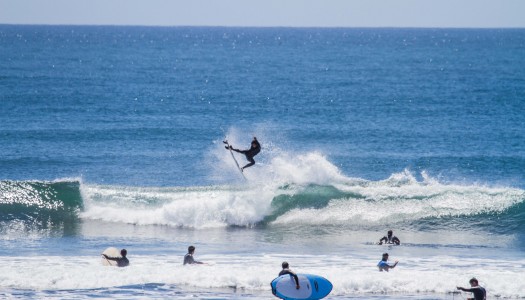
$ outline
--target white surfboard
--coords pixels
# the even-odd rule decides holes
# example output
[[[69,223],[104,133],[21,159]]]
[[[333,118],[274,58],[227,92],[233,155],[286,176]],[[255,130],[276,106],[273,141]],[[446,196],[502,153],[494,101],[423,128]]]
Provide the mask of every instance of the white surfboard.
[[[239,165],[227,140],[223,141],[223,143],[227,145],[226,146],[230,152],[231,155],[236,165],[242,176],[245,180],[247,180],[240,166]]]
[[[119,258],[122,257],[119,250],[117,248],[113,247],[110,247],[106,249],[101,253],[106,255],[109,257],[115,257]],[[102,255],[102,265],[107,266],[118,266],[118,262],[113,260],[109,260],[103,257]]]

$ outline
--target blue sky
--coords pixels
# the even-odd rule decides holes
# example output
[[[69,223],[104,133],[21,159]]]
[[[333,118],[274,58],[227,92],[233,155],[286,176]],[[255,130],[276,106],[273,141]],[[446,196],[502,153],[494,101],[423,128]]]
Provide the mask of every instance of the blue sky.
[[[314,27],[463,27],[476,28],[499,27],[525,27],[525,0],[191,0],[14,0],[0,0],[0,24],[43,24],[130,25],[179,26],[271,26]]]

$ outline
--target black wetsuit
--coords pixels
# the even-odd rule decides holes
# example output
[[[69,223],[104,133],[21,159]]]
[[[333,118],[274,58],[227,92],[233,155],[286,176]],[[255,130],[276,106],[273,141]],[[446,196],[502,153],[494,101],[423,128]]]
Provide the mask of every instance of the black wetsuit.
[[[380,244],[384,243],[383,242],[383,241],[387,244],[393,244],[398,245],[400,244],[400,240],[395,236],[384,236],[384,237],[380,239]]]
[[[297,286],[299,285],[299,280],[297,275],[292,271],[288,269],[282,269],[284,270],[280,271],[279,276],[280,276],[288,274],[292,276],[293,276]]]
[[[483,287],[479,286],[468,289],[462,289],[462,291],[469,292],[473,293],[474,297],[475,300],[485,300],[486,298],[486,291]]]
[[[479,286],[478,286],[468,289],[461,288],[462,291],[467,292],[474,294],[474,299],[477,300],[483,300],[487,299],[487,291],[485,291],[485,289]]]
[[[253,143],[257,144],[254,146],[252,145],[250,149],[246,150],[242,150],[231,148],[232,150],[245,155],[247,160],[251,163],[249,163],[241,168],[243,169],[254,165],[255,163],[253,157],[259,153],[261,149],[261,147],[259,143],[255,138],[252,142],[253,145]]]
[[[104,255],[105,259],[115,261],[117,262],[117,266],[120,267],[124,267],[129,266],[129,261],[126,256],[120,257],[110,257],[106,255]]]
[[[196,261],[194,259],[192,254],[188,253],[187,253],[184,258],[184,260],[183,265],[190,264],[202,264],[202,262]]]

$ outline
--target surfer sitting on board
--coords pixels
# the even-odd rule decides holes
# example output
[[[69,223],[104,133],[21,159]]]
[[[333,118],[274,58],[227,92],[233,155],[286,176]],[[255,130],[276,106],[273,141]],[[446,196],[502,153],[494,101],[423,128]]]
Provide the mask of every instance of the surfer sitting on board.
[[[473,293],[474,297],[475,298],[468,298],[466,299],[475,300],[485,300],[486,298],[486,290],[482,287],[478,285],[478,281],[476,278],[472,278],[469,282],[472,288],[468,289],[461,287],[457,287],[458,290],[461,290],[465,292],[469,292]]]
[[[193,246],[189,246],[188,249],[188,253],[184,256],[184,260],[183,265],[190,264],[204,264],[203,262],[197,261],[194,260],[193,255],[195,251],[195,247]]]
[[[247,168],[254,165],[255,163],[253,157],[259,153],[261,149],[261,147],[256,137],[254,137],[251,143],[251,145],[250,149],[245,150],[241,150],[233,148],[231,145],[227,146],[225,146],[226,149],[230,149],[236,152],[240,153],[245,154],[246,158],[249,162],[248,164],[241,168],[241,172],[246,168]]]
[[[395,268],[398,263],[398,261],[394,261],[396,262],[392,265],[391,265],[387,263],[389,255],[388,253],[383,253],[381,261],[378,264],[379,271],[381,271],[382,273],[383,270],[388,272],[389,270]]]
[[[120,267],[124,267],[129,266],[129,261],[126,256],[127,254],[127,250],[125,249],[123,249],[120,251],[121,257],[110,257],[105,254],[101,254],[103,255],[105,259],[115,261],[117,262],[117,266]]]
[[[395,236],[393,236],[393,231],[391,230],[390,229],[387,233],[387,235],[380,239],[379,244],[380,245],[384,244],[383,243],[383,242],[387,244],[393,244],[398,245],[400,244],[400,240]]]
[[[294,272],[289,269],[289,265],[287,262],[283,262],[282,265],[282,269],[279,274],[279,276],[280,276],[288,274],[294,277],[294,279],[296,283],[296,289],[300,289],[299,281],[298,277],[295,272]]]

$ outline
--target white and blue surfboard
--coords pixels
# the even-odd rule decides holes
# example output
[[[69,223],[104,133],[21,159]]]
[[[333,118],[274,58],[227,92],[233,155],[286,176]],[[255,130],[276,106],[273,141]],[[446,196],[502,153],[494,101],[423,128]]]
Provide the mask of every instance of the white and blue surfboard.
[[[293,276],[286,274],[288,275],[283,275],[276,278],[271,282],[272,292],[275,296],[285,300],[310,300],[321,299],[327,296],[331,292],[333,287],[332,283],[325,278],[317,275],[307,274],[297,274],[299,281],[300,289],[296,289],[296,284]]]

